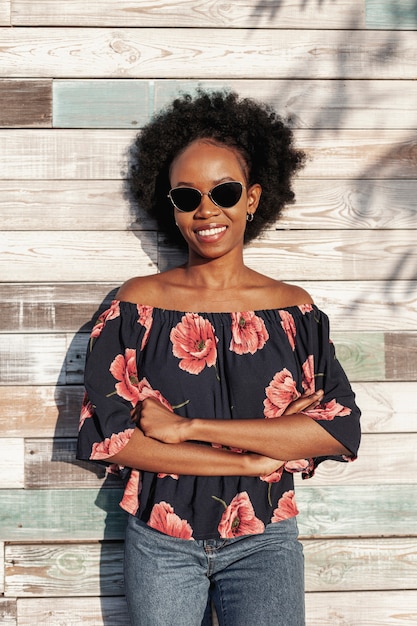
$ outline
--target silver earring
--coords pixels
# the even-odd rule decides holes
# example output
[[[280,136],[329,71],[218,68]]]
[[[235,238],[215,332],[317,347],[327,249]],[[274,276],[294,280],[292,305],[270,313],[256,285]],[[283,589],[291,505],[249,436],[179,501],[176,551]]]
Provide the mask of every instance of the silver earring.
[[[246,218],[249,223],[253,221],[254,217],[254,214],[252,213],[247,213],[247,214]]]

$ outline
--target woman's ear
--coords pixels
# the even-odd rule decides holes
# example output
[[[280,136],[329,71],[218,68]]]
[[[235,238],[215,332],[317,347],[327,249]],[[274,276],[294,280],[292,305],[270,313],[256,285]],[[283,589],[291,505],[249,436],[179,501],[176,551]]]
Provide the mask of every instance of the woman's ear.
[[[262,192],[261,184],[255,183],[248,188],[247,193],[247,206],[248,212],[253,214],[257,210]]]

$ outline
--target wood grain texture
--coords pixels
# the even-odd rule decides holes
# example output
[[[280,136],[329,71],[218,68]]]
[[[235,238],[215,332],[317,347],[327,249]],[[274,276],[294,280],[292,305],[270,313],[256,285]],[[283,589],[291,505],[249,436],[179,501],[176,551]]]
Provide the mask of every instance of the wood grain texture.
[[[78,432],[79,413],[84,390],[82,386],[32,386],[2,386],[0,397],[0,437],[76,437]],[[416,427],[414,403],[415,397],[415,382],[382,382],[362,383],[356,382],[352,385],[357,397],[357,402],[362,411],[361,425],[363,433],[416,433]]]
[[[319,30],[229,29],[172,28],[126,29],[98,28],[66,28],[64,40],[62,28],[34,28],[20,27],[12,30],[1,28],[3,72],[5,78],[34,76],[45,78],[155,78],[264,78],[348,79],[414,79],[417,65],[417,45],[413,32],[401,31],[387,34],[381,31],[328,30],[324,39]]]
[[[41,131],[32,129],[4,129],[0,135],[0,179],[5,180],[10,179],[37,180],[83,179],[122,179],[126,173],[129,147],[137,133],[130,130],[100,129],[45,129]],[[304,178],[321,179],[364,179],[368,180],[401,179],[414,179],[417,160],[417,133],[413,130],[381,130],[377,133],[367,130],[295,129],[294,134],[297,145],[306,152],[308,159],[305,167],[299,175]]]
[[[394,0],[384,0],[383,2],[376,0],[366,0],[365,4],[366,8],[366,27],[376,29],[395,30],[399,29],[410,30],[417,30],[417,6],[415,0],[401,0],[401,2]]]
[[[11,0],[0,0],[0,26],[10,26],[11,24]]]
[[[60,11],[54,0],[40,0],[36,3],[26,0],[13,0],[12,24],[17,25],[55,25],[104,26],[171,27],[234,28],[329,28],[364,27],[364,8],[362,0],[338,0],[336,7],[333,3],[324,5],[308,2],[301,4],[295,0],[287,0],[271,5],[267,3],[252,3],[242,0],[227,4],[214,0],[209,0],[203,3],[193,0],[186,0],[179,3],[175,0],[157,0],[150,3],[145,0],[91,0],[87,3],[77,0],[68,0]]]
[[[65,384],[78,385],[82,383],[83,378],[84,360],[89,336],[88,333],[78,333],[74,336],[61,334],[41,335],[24,334],[20,335],[6,334],[0,336],[0,371],[2,384],[32,385],[61,385]],[[354,333],[333,333],[337,356],[345,370],[351,382],[382,381],[417,381],[417,361],[410,359],[403,368],[400,364],[404,354],[404,346],[408,346],[414,354],[416,335],[404,334],[403,338],[397,338],[385,346],[384,333]],[[386,368],[386,361],[399,363],[396,368]]]
[[[139,128],[149,121],[151,115],[167,105],[183,91],[195,93],[198,86],[210,90],[233,89],[243,97],[254,97],[269,104],[286,119],[292,128],[337,129],[412,129],[417,127],[417,113],[415,107],[417,96],[417,86],[413,80],[308,80],[286,79],[267,80],[257,79],[227,80],[174,80],[104,79],[64,80],[53,80],[53,127],[72,128]]]
[[[128,232],[92,231],[43,231],[28,232],[18,231],[11,237],[9,233],[0,233],[0,280],[7,282],[51,282],[112,282],[120,284],[132,276],[154,274],[157,268],[162,271],[183,263],[186,258],[185,254],[164,243],[163,237],[148,231],[136,235]],[[268,267],[268,274],[274,279],[299,282],[325,278],[330,281],[349,280],[355,281],[378,280],[385,281],[385,290],[388,294],[391,288],[388,281],[403,280],[414,281],[417,261],[417,252],[415,244],[415,233],[407,229],[388,232],[375,230],[371,231],[356,231],[354,236],[348,231],[323,231],[306,238],[304,231],[269,231],[247,246],[244,253],[246,263],[261,274]]]
[[[403,591],[363,592],[318,592],[306,594],[306,613],[308,626],[408,626],[417,620],[417,599],[414,591],[401,590]],[[87,598],[61,598],[58,606],[52,606],[49,599],[41,599],[23,598],[18,600],[18,612],[19,626],[31,626],[35,623],[47,626],[67,625],[66,616],[71,614],[71,626],[126,626],[128,619],[125,597],[101,598],[89,597]]]
[[[48,128],[52,126],[52,80],[0,80],[0,127],[29,127]]]
[[[24,440],[21,438],[16,438],[2,437],[0,440],[0,457],[3,461],[0,465],[0,483],[2,487],[6,489],[9,488],[20,489],[24,487]]]
[[[15,597],[93,596],[100,595],[117,596],[123,594],[122,575],[123,547],[121,543],[105,542],[100,545],[96,543],[86,544],[9,544],[5,546],[5,588],[7,597]],[[346,589],[361,591],[384,590],[402,590],[406,579],[408,589],[417,590],[417,539],[410,538],[307,540],[303,541],[306,566],[306,591],[342,591]]]
[[[90,331],[100,312],[109,306],[121,283],[71,283],[14,283],[0,284],[0,332],[12,333],[21,332],[69,332]],[[417,281],[334,281],[318,280],[316,281],[297,281],[298,285],[310,293],[317,304],[330,318],[332,331],[384,331],[389,332],[414,330],[417,326]]]
[[[413,622],[417,622],[417,596],[414,591],[401,590],[399,591],[353,592],[312,593],[306,595],[307,626],[410,626]]]
[[[0,573],[1,571],[0,580],[0,593],[4,595],[4,568],[5,564],[4,553],[4,543],[0,541]]]
[[[139,238],[128,232],[98,232],[47,231],[45,232],[16,232],[11,239],[10,234],[0,233],[0,280],[25,282],[31,277],[36,281],[52,282],[77,280],[82,281],[113,281],[120,284],[135,273],[143,275],[155,273],[157,259],[156,234],[147,232]]]
[[[0,221],[3,231],[44,231],[46,222],[49,230],[61,231],[72,230],[156,230],[156,223],[126,200],[123,190],[123,180],[94,180],[34,180],[0,181]],[[287,207],[279,221],[270,228],[312,230],[376,229],[385,230],[417,229],[417,209],[415,201],[417,194],[417,181],[392,179],[382,180],[338,180],[326,179],[314,180],[297,178],[294,183],[296,203]]]
[[[0,520],[0,538],[9,541],[46,541],[57,540],[70,542],[76,540],[123,540],[128,515],[119,507],[123,492],[122,488],[105,488],[97,486],[89,489],[15,490],[17,489],[4,490],[2,494],[2,514]]]
[[[18,626],[17,619],[17,603],[15,599],[8,599],[0,597],[0,618],[2,626]]]
[[[342,463],[334,461],[327,461],[319,465],[314,476],[314,486],[385,484],[413,484],[417,465],[417,433],[401,433],[397,434],[363,434],[359,458],[351,463]],[[97,486],[99,481],[103,481],[105,471],[94,463],[75,461],[76,443],[75,439],[57,439],[51,440],[45,439],[26,439],[25,444],[25,489],[60,488],[91,488]],[[110,475],[105,482],[106,487],[120,486],[119,478]]]
[[[122,496],[122,488],[105,488],[96,486],[91,488],[4,490],[2,494],[2,514],[0,518],[0,539],[10,542],[35,542],[56,540],[69,542],[76,540],[123,540],[126,523],[126,513],[118,506]],[[417,485],[391,485],[383,484],[355,486],[342,484],[330,487],[316,486],[314,478],[310,481],[296,481],[296,499],[299,510],[298,523],[300,533],[304,538],[363,537],[415,536],[417,532],[415,522],[417,514]]]

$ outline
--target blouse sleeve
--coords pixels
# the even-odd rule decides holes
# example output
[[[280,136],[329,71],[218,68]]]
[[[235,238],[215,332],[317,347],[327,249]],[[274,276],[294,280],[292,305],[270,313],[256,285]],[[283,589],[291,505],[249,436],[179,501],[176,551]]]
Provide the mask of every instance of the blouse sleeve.
[[[360,424],[360,417],[361,413],[355,401],[355,395],[344,371],[337,358],[334,345],[330,338],[329,323],[328,317],[314,305],[311,311],[302,313],[303,319],[299,328],[301,359],[303,392],[311,392],[324,389],[324,396],[320,405],[310,410],[306,410],[305,414],[316,421],[346,448],[351,452],[349,456],[342,455],[318,457],[310,460],[309,467],[303,470],[303,477],[307,478],[312,476],[317,465],[327,459],[345,462],[356,460],[361,437]]]
[[[149,323],[145,324],[136,306],[114,300],[109,309],[100,316],[92,331],[88,346],[84,376],[85,392],[83,404],[81,409],[77,453],[77,459],[97,461],[108,465],[106,459],[122,449],[130,439],[135,427],[131,417],[131,411],[139,399],[139,381],[137,367],[137,355],[144,342]]]

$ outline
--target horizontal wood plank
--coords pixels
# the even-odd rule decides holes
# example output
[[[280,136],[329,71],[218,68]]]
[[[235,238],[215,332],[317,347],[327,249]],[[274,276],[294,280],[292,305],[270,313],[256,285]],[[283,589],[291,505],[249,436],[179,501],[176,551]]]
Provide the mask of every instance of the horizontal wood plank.
[[[4,556],[4,543],[0,541],[0,593],[4,595],[4,567],[5,563]]]
[[[0,181],[0,206],[2,231],[44,231],[46,222],[49,230],[61,231],[72,230],[129,230],[156,230],[156,223],[143,212],[129,204],[123,196],[123,182],[119,180],[94,180],[32,180]],[[417,209],[415,201],[417,194],[417,180],[334,180],[330,179],[310,180],[298,178],[294,182],[296,203],[287,207],[280,219],[272,228],[311,230],[375,229],[384,230],[417,229]]]
[[[127,167],[127,152],[137,133],[130,130],[100,129],[18,129],[14,130],[4,129],[0,135],[0,179],[5,180],[12,179],[16,180],[105,179],[120,179],[125,175]],[[400,129],[379,131],[365,130],[295,129],[294,134],[297,145],[306,152],[308,158],[305,167],[299,175],[304,178],[323,179],[414,179],[417,160],[417,132]]]
[[[110,282],[120,284],[133,275],[148,275],[156,272],[157,266],[162,271],[184,263],[186,254],[164,243],[163,237],[151,232],[136,234],[127,232],[91,231],[81,233],[77,231],[38,231],[30,232],[18,231],[11,238],[9,233],[0,233],[0,280],[4,282],[28,282],[33,277],[34,282]],[[414,231],[406,230],[386,232],[374,230],[370,231],[356,231],[354,236],[348,231],[324,231],[315,233],[314,237],[307,237],[303,231],[269,231],[248,245],[244,253],[245,262],[253,269],[262,273],[268,267],[268,274],[275,279],[295,282],[320,280],[324,278],[330,281],[358,281],[375,280],[386,281],[384,289],[388,297],[393,281],[399,280],[414,281],[417,256]]]
[[[0,437],[0,457],[3,461],[0,465],[0,482],[1,488],[11,488],[20,489],[24,487],[24,441],[22,438]]]
[[[0,127],[29,127],[48,128],[52,126],[52,80],[0,80]]]
[[[417,433],[397,434],[363,434],[358,460],[350,463],[342,463],[334,461],[326,461],[318,466],[314,476],[314,486],[329,486],[347,484],[351,485],[394,484],[414,484],[417,470]],[[25,444],[25,488],[30,489],[72,488],[75,484],[79,488],[91,488],[103,482],[104,472],[97,464],[75,461],[76,443],[74,439],[57,439],[52,440],[46,439],[26,439]],[[110,475],[103,484],[108,487],[121,484],[117,477]]]
[[[0,596],[0,618],[2,626],[18,626],[17,621],[17,604],[16,599],[7,599]]]
[[[229,5],[217,0],[209,0],[202,4],[196,0],[186,0],[179,3],[175,0],[154,0],[151,4],[146,0],[91,0],[87,3],[80,0],[68,0],[60,11],[54,0],[40,0],[34,3],[29,0],[13,0],[12,24],[16,25],[45,25],[54,26],[58,25],[99,26],[175,27],[230,28],[342,28],[362,28],[364,24],[364,9],[362,0],[338,0],[336,7],[332,2],[327,6],[318,5],[309,3],[301,4],[295,0],[286,0],[275,5],[264,3],[251,4],[244,0],[237,0]]]
[[[108,307],[115,296],[120,283],[0,283],[0,332],[12,333],[27,332],[68,332],[89,331],[101,311]],[[332,331],[348,330],[353,331],[413,331],[417,326],[417,281],[331,281],[297,281],[297,284],[310,293],[318,306],[326,312],[330,319]]]
[[[325,39],[319,30],[232,29],[168,28],[133,29],[95,28],[37,28],[19,27],[12,29],[1,28],[2,50],[2,70],[5,78],[32,76],[62,78],[155,78],[281,78],[380,79],[414,79],[417,67],[417,44],[413,32],[397,31],[394,40],[381,31],[327,30]]]
[[[410,626],[414,620],[417,624],[417,594],[413,591],[402,590],[398,591],[389,591],[385,590],[372,592],[353,592],[309,593],[305,596],[307,621],[308,626]]]
[[[6,597],[94,596],[99,595],[117,596],[123,593],[122,575],[123,547],[121,543],[105,542],[100,545],[96,543],[67,545],[63,544],[8,544],[5,548],[5,581]],[[417,590],[417,539],[410,538],[307,540],[303,541],[306,566],[306,590],[310,591],[383,590],[402,590],[405,584],[408,590]]]
[[[0,5],[0,25],[3,26],[10,26],[11,24],[11,0],[1,0]]]
[[[139,128],[149,121],[151,115],[164,107],[182,92],[194,93],[198,87],[213,90],[233,89],[243,97],[256,98],[269,104],[286,119],[292,128],[339,129],[412,129],[417,127],[417,115],[415,107],[417,96],[417,86],[414,80],[308,80],[286,79],[266,80],[258,79],[194,81],[190,80],[92,79],[58,80],[53,80],[53,124],[55,128]]]
[[[84,390],[82,386],[73,385],[63,386],[41,386],[2,386],[0,397],[0,437],[39,437],[43,438],[58,437],[76,437],[78,433],[79,414]],[[357,397],[357,402],[362,411],[361,425],[363,433],[399,433],[416,432],[415,407],[415,382],[384,382],[362,383],[356,382],[352,385]]]
[[[417,598],[414,591],[385,591],[369,592],[318,592],[305,594],[307,626],[409,626],[413,621],[417,621]],[[71,626],[104,626],[109,623],[113,626],[126,626],[128,619],[125,597],[88,597],[86,598],[61,598],[58,606],[51,606],[51,600],[43,598],[22,598],[17,601],[19,626],[31,626],[35,623],[45,626],[57,626],[57,624],[65,624],[66,616],[71,614]]]
[[[7,334],[0,335],[0,371],[2,384],[32,385],[37,384],[45,385],[82,384],[85,354],[89,337],[88,333],[78,333],[74,336],[59,334],[48,335],[24,334],[19,335]],[[386,344],[384,333],[373,333],[369,332],[353,333],[333,333],[332,337],[336,345],[336,353],[349,378],[353,382],[378,381],[403,381],[408,382],[417,380],[417,360],[415,356],[417,349],[417,334],[405,333],[392,337]],[[407,362],[403,358],[405,346],[409,356]]]
[[[126,513],[118,506],[122,496],[122,488],[104,488],[96,486],[91,488],[2,490],[2,514],[0,518],[0,539],[10,542],[29,541],[118,540],[123,540],[127,517]],[[313,478],[311,481],[296,481],[296,499],[299,510],[298,523],[300,534],[305,538],[319,538],[367,536],[372,537],[412,536],[417,534],[415,523],[417,512],[417,485],[384,484],[351,486],[342,484],[330,487],[317,487]]]
[[[376,0],[366,0],[365,4],[366,8],[366,27],[374,29],[397,30],[397,29],[412,30],[417,30],[417,8],[415,0],[401,0],[401,2],[394,0],[384,0],[383,2]]]
[[[143,232],[140,238],[129,232],[114,232],[107,231],[99,234],[96,232],[49,231],[45,232],[16,232],[12,239],[8,233],[0,233],[0,281],[26,281],[31,276],[37,281],[68,281],[75,280],[123,282],[134,273],[144,275],[155,273],[157,260],[156,233]]]
[[[58,603],[53,603],[47,598],[19,598],[17,602],[18,610],[18,626],[32,626],[36,624],[46,626],[126,626],[129,622],[125,597],[112,597],[60,598]],[[70,615],[70,624],[67,620]]]

